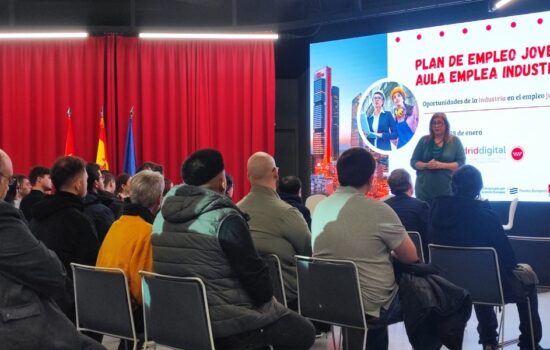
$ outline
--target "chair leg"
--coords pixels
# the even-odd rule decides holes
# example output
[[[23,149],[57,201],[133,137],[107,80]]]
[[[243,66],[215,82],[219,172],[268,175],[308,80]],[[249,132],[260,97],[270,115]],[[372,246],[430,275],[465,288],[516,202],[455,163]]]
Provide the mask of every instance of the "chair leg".
[[[532,316],[532,312],[530,302],[530,298],[528,297],[526,297],[528,310],[529,322],[530,330],[530,334],[532,350],[536,350],[535,346],[536,348],[534,337],[534,332]]]

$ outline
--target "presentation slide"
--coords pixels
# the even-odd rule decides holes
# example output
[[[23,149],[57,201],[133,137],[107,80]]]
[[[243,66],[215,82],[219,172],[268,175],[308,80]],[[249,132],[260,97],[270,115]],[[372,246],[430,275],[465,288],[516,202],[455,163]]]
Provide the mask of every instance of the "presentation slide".
[[[393,169],[404,168],[415,178],[415,171],[410,164],[412,152],[421,138],[429,133],[429,120],[435,112],[444,112],[449,120],[451,133],[459,137],[464,147],[467,163],[475,166],[482,172],[484,180],[483,198],[495,201],[509,201],[517,197],[522,201],[550,201],[550,12],[532,14],[412,30],[312,44],[310,48],[311,155],[312,175],[311,192],[329,194],[337,188],[336,161],[340,154],[351,147],[366,147],[378,161],[374,184],[369,196],[382,199],[388,195],[387,177]],[[375,108],[380,112],[379,123],[394,123],[386,139],[373,138],[373,125],[368,120]]]

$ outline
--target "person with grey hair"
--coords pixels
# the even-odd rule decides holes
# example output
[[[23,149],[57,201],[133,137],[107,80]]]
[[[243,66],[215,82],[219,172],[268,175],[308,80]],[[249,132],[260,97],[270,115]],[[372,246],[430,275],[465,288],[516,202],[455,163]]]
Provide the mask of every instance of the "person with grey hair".
[[[414,190],[410,174],[404,169],[394,169],[391,173],[388,179],[388,184],[392,193],[394,196],[385,201],[396,213],[407,231],[418,231],[421,237],[424,253],[428,252],[428,245],[429,241],[428,232],[428,225],[430,209],[428,204],[421,200],[412,197]]]
[[[11,159],[4,151],[0,149],[0,308],[2,317],[0,329],[0,344],[3,349],[85,349],[92,350],[105,348],[93,340],[77,331],[72,322],[63,314],[54,300],[67,297],[66,289],[67,275],[63,265],[54,252],[46,248],[44,244],[35,238],[29,229],[20,212],[14,207],[3,201],[9,184],[15,181]]]
[[[121,217],[113,223],[106,235],[98,255],[96,266],[120,268],[127,274],[134,312],[134,319],[136,323],[136,331],[143,332],[142,303],[141,284],[139,270],[152,271],[152,249],[151,242],[152,224],[161,203],[165,184],[163,175],[158,172],[150,170],[143,170],[132,177],[130,191],[130,203],[125,204]],[[120,349],[125,346],[122,340]],[[128,342],[129,348],[134,345]]]

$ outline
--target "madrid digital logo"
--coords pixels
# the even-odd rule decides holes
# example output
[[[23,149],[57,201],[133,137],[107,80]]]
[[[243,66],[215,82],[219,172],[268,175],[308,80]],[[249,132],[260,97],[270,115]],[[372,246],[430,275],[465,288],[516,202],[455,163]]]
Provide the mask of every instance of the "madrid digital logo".
[[[517,146],[518,147],[514,147],[511,152],[511,155],[514,160],[518,161],[522,159],[524,155],[524,151],[521,147]]]

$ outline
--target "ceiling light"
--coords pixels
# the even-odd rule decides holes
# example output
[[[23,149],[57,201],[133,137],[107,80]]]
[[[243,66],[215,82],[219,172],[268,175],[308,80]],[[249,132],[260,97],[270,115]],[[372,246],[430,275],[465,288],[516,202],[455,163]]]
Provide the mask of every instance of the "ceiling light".
[[[89,34],[85,32],[30,32],[28,33],[0,33],[0,39],[47,39],[68,38],[86,38]]]
[[[140,33],[139,36],[140,38],[149,39],[187,39],[216,40],[278,40],[278,34],[274,33]]]
[[[500,9],[506,5],[513,1],[514,0],[489,0],[489,12],[493,12]]]

